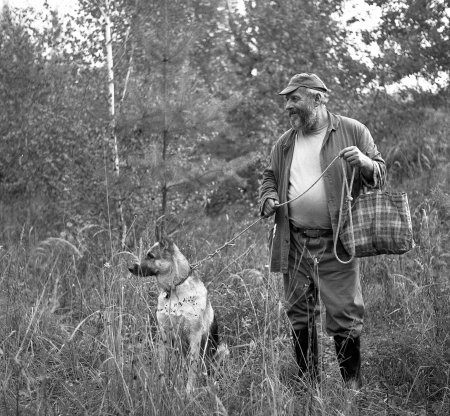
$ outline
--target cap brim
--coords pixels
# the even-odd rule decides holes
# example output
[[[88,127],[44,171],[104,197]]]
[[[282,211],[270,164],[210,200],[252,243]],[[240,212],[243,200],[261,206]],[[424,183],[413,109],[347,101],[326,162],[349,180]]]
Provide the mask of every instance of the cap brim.
[[[319,91],[326,92],[328,91],[328,89],[320,87],[312,87],[304,85],[301,85],[297,86],[289,86],[287,87],[278,94],[281,95],[286,95],[296,90],[301,87],[303,87]]]
[[[281,95],[285,95],[298,89],[301,86],[292,86],[292,85],[287,87],[278,94]]]

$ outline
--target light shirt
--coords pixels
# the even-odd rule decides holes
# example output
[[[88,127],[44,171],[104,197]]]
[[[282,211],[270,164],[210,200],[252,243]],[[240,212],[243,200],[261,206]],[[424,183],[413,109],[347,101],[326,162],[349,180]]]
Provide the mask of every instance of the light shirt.
[[[320,163],[320,152],[327,130],[328,124],[324,127],[309,133],[305,136],[300,130],[296,135],[288,189],[288,200],[291,200],[305,191],[319,178],[322,173],[322,169]],[[325,188],[324,177],[322,177],[313,187],[302,196],[293,202],[288,204],[288,212],[290,220],[296,227],[316,229],[332,229],[331,219],[327,204],[327,198]]]

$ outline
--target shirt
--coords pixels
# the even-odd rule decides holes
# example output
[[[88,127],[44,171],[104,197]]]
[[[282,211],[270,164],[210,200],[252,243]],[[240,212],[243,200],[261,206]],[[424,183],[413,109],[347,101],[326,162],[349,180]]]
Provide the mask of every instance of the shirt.
[[[331,220],[327,205],[327,201],[325,187],[325,181],[323,177],[316,183],[314,183],[321,175],[320,152],[327,130],[327,124],[321,128],[305,135],[301,131],[296,133],[293,156],[289,177],[288,200],[291,200],[300,195],[299,198],[288,204],[289,219],[295,226],[303,228],[320,229],[331,229]]]

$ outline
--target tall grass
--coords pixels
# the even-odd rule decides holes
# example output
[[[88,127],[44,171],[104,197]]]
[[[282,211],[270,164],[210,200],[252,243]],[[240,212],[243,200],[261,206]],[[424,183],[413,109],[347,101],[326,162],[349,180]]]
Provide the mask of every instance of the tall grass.
[[[175,352],[163,376],[157,357],[158,337],[154,312],[158,294],[154,280],[132,277],[127,270],[128,263],[153,243],[152,227],[144,231],[127,253],[117,247],[106,237],[110,234],[95,225],[62,236],[40,238],[32,228],[8,228],[4,217],[0,239],[0,356],[1,387],[0,414],[61,415],[347,415],[413,414],[448,415],[450,407],[449,379],[450,375],[450,303],[448,226],[443,224],[439,201],[435,199],[414,209],[418,248],[402,257],[385,256],[363,260],[363,289],[367,305],[366,325],[363,336],[363,389],[357,394],[344,388],[340,380],[331,340],[320,323],[322,381],[314,389],[297,381],[288,320],[285,315],[281,275],[269,273],[266,240],[268,224],[260,224],[236,241],[236,246],[223,251],[211,261],[202,265],[198,271],[207,285],[215,311],[219,318],[222,340],[228,344],[230,355],[211,376],[199,376],[198,387],[191,396],[185,392],[187,374],[184,363]],[[192,263],[204,257],[240,231],[251,219],[235,222],[225,216],[212,219],[199,215],[173,237]]]

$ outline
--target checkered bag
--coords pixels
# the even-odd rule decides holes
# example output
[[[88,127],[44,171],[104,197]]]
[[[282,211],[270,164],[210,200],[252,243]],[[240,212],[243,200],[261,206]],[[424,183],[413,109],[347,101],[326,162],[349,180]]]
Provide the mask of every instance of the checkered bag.
[[[411,219],[407,195],[403,192],[385,192],[381,191],[363,193],[351,204],[349,199],[346,209],[341,209],[343,221],[340,221],[339,239],[349,255],[357,257],[366,257],[384,254],[403,254],[411,250],[414,246]],[[348,196],[352,187],[347,187]],[[375,162],[374,166],[379,167]]]
[[[363,194],[357,198],[351,209],[351,221],[347,211],[347,217],[341,227],[339,237],[342,244],[348,253],[357,257],[365,257],[383,254],[403,254],[413,249],[412,225],[407,196],[405,192],[392,193],[379,191]]]

